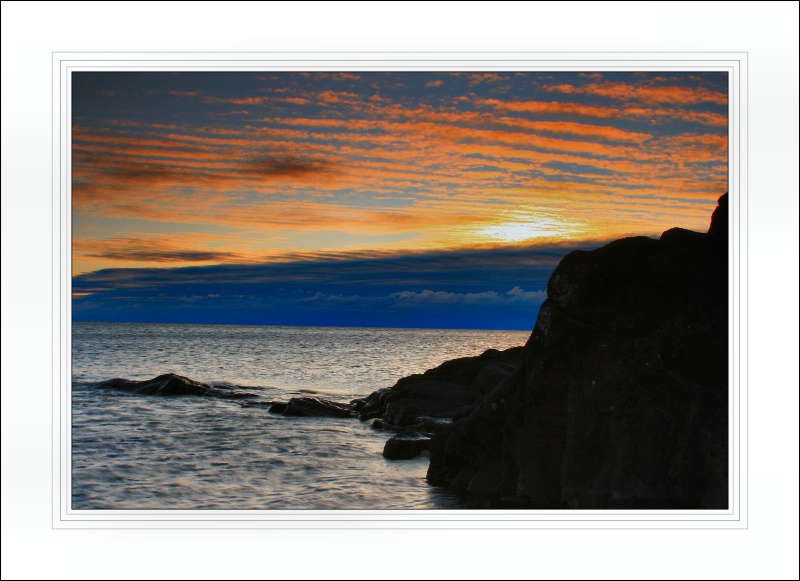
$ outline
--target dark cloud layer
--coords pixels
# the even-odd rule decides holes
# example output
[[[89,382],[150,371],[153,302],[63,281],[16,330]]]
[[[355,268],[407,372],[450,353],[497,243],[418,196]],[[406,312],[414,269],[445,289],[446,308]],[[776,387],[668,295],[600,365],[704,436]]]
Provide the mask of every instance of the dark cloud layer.
[[[330,164],[323,161],[305,159],[295,156],[272,156],[269,155],[256,158],[252,163],[254,173],[269,177],[300,178],[316,174],[325,173],[329,173],[331,170]]]
[[[126,261],[171,262],[206,262],[227,260],[236,258],[237,254],[226,252],[198,251],[146,251],[133,249],[129,251],[121,250],[88,254],[88,256],[111,260]]]
[[[286,262],[167,268],[108,269],[76,276],[73,280],[73,319],[90,320],[306,325],[355,325],[362,326],[531,329],[545,294],[547,280],[560,259],[576,245],[539,246],[373,255],[366,253],[312,256]]]

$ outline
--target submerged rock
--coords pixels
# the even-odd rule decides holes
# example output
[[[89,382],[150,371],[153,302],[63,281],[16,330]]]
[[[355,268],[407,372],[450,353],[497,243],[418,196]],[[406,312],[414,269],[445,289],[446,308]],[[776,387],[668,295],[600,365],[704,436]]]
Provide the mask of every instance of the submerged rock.
[[[383,456],[392,460],[410,459],[419,456],[424,451],[430,449],[430,438],[424,437],[403,437],[397,436],[389,439],[384,446]]]
[[[258,394],[238,387],[224,384],[212,386],[177,374],[170,373],[161,375],[149,380],[138,381],[120,378],[113,379],[95,384],[91,387],[103,389],[117,389],[143,395],[172,396],[182,396],[186,395],[237,399],[242,398],[256,398]]]
[[[286,410],[289,405],[285,402],[274,402],[270,407],[269,412],[277,414],[283,414]]]
[[[727,195],[721,198],[707,234],[678,229],[667,230],[658,240],[643,237],[622,239],[591,252],[573,251],[562,260],[548,282],[548,295],[516,371],[485,382],[480,391],[485,395],[470,413],[460,409],[458,420],[436,432],[432,442],[428,481],[461,493],[496,500],[498,504],[539,508],[687,508],[720,509],[728,507],[728,316]]]

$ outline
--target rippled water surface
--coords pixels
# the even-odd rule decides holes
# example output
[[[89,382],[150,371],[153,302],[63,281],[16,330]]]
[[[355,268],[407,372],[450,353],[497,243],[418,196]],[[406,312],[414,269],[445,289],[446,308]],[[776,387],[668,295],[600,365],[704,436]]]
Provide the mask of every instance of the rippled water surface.
[[[301,395],[315,395],[344,402],[395,383],[400,377],[423,371],[455,357],[476,355],[488,348],[502,349],[526,342],[529,332],[494,331],[149,324],[74,322],[73,327],[72,366],[72,501],[74,509],[358,509],[457,508],[459,500],[425,482],[428,455],[401,462],[385,461],[381,454],[388,433],[373,430],[356,419],[290,418],[269,414],[266,407],[246,406],[236,401],[191,396],[175,397],[144,396],[117,391],[92,388],[90,384],[115,377],[144,380],[170,371],[208,383],[227,383],[258,388],[264,400],[282,400]]]

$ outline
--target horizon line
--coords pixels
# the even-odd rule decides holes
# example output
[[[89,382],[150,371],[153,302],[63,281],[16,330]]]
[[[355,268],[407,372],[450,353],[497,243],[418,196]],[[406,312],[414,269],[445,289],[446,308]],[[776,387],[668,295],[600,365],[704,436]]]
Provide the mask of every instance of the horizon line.
[[[174,325],[222,326],[278,327],[325,328],[356,329],[382,329],[405,330],[431,330],[454,331],[497,331],[520,332],[533,332],[533,327],[529,331],[527,328],[517,329],[495,328],[486,327],[482,328],[452,327],[398,327],[377,325],[373,326],[357,325],[337,325],[281,324],[259,323],[190,322],[170,321],[121,321],[103,320],[73,319],[69,321],[71,325],[75,323],[120,324]]]

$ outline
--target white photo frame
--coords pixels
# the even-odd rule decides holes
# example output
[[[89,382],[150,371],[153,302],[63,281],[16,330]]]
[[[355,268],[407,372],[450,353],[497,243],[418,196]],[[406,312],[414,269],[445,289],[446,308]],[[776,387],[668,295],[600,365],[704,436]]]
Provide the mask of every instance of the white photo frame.
[[[173,528],[177,527],[240,528],[450,528],[454,526],[476,528],[747,528],[747,252],[747,54],[735,53],[474,53],[54,53],[53,60],[53,223],[57,230],[53,240],[53,307],[55,331],[53,335],[53,526],[57,528]],[[70,82],[73,71],[103,71],[276,71],[509,71],[723,71],[729,74],[729,187],[731,202],[731,229],[729,243],[729,362],[730,366],[729,447],[729,509],[717,511],[699,510],[661,511],[650,510],[602,511],[504,510],[388,511],[366,510],[296,510],[268,511],[230,510],[72,510],[71,505],[71,388],[71,189]]]

